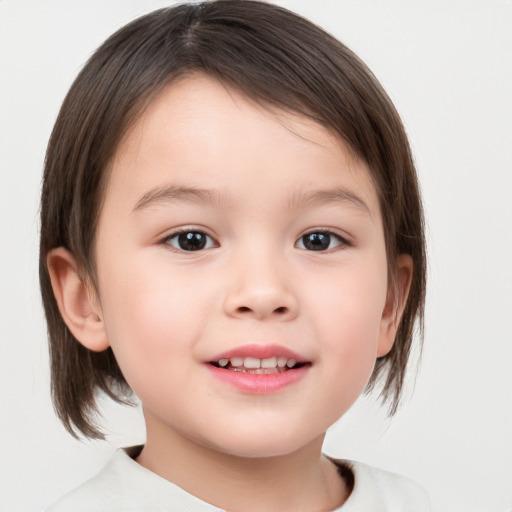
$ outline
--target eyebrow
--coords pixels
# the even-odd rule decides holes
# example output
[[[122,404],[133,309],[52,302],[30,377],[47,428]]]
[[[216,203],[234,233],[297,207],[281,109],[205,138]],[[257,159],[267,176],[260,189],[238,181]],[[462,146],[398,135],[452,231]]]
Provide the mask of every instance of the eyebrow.
[[[134,212],[146,209],[150,206],[160,203],[164,204],[170,201],[185,201],[208,205],[221,205],[225,207],[227,202],[225,197],[215,191],[193,187],[174,185],[156,187],[145,193],[137,202],[133,210]],[[373,216],[369,207],[358,195],[348,190],[341,188],[316,190],[294,193],[290,196],[289,205],[290,209],[298,209],[324,205],[341,202],[350,204],[363,211],[372,217]]]
[[[135,205],[133,211],[139,211],[147,208],[155,204],[162,203],[166,203],[170,201],[186,201],[209,205],[214,204],[220,204],[225,202],[220,194],[210,190],[199,188],[174,185],[167,185],[153,188],[142,196]]]
[[[352,191],[342,188],[333,188],[335,189],[318,190],[314,190],[306,192],[293,193],[290,199],[290,207],[293,209],[299,209],[307,207],[320,206],[335,203],[348,203],[363,211],[372,217],[373,217],[371,210],[364,200]]]

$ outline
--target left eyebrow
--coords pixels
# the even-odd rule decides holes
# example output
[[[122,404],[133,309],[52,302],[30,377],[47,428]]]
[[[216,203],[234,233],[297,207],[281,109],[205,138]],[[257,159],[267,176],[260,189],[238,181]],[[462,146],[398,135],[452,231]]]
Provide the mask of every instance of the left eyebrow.
[[[295,209],[299,209],[307,207],[326,205],[332,203],[346,203],[359,209],[366,213],[373,218],[372,212],[366,203],[358,195],[351,191],[343,188],[334,188],[336,189],[316,190],[306,192],[294,193],[290,198],[290,208]]]

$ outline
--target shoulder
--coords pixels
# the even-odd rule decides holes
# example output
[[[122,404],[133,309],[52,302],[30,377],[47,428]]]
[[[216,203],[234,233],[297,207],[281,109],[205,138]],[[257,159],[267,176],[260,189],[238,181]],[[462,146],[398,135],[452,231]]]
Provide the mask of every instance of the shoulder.
[[[146,512],[171,511],[201,511],[210,512],[219,510],[189,494],[181,488],[146,469],[135,462],[125,450],[119,449],[106,466],[95,476],[61,498],[54,504],[45,510],[45,512],[133,512],[142,510]]]
[[[340,467],[349,468],[354,476],[354,486],[351,494],[345,504],[340,508],[340,512],[419,512],[430,512],[430,502],[426,491],[417,483],[403,476],[383,470],[358,462],[332,459]]]
[[[103,469],[95,476],[59,499],[58,501],[44,511],[47,512],[62,512],[72,510],[78,512],[83,512],[90,511],[131,510],[131,505],[128,500],[130,499],[130,492],[127,495],[125,487],[128,481],[132,479],[132,471],[125,458],[129,458],[125,451],[119,450]]]

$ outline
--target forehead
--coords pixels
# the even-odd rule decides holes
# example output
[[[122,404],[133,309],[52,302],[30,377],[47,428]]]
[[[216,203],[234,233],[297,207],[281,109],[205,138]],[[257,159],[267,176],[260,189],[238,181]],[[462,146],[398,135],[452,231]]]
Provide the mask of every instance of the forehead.
[[[364,196],[363,201],[375,208],[377,200],[375,191],[368,168],[333,131],[304,116],[254,101],[238,91],[200,73],[175,80],[156,97],[129,130],[119,146],[113,160],[107,194],[120,194],[127,198],[144,190],[173,181],[181,185],[226,191],[226,198],[247,187],[267,187],[269,197],[280,182],[288,180],[288,193],[291,202],[306,189],[334,187],[345,184]]]

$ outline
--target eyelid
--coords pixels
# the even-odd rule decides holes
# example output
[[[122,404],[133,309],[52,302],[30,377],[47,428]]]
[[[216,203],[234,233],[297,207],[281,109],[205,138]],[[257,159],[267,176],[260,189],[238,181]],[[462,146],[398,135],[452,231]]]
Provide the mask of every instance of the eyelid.
[[[315,227],[304,230],[300,236],[301,237],[313,233],[326,233],[335,235],[349,243],[349,235],[343,231],[337,228],[329,227]]]
[[[317,227],[319,228],[312,228],[305,231],[300,235],[295,243],[295,247],[305,236],[312,234],[317,233],[327,234],[333,236],[339,240],[339,245],[331,249],[328,249],[324,251],[317,251],[320,252],[327,253],[340,248],[349,247],[353,245],[348,236],[337,229],[333,228]]]
[[[164,245],[180,253],[197,252],[220,246],[217,237],[210,232],[210,230],[203,226],[195,225],[186,225],[174,228],[163,236],[159,237],[158,244]],[[170,244],[169,240],[184,233],[188,233],[191,232],[202,233],[211,239],[214,243],[214,247],[209,247],[195,251],[186,251],[175,247]],[[317,252],[330,252],[341,247],[349,247],[353,245],[349,238],[345,233],[340,232],[340,230],[333,228],[320,227],[316,228],[311,228],[303,232],[297,239],[294,245],[296,246],[305,236],[316,233],[320,233],[327,234],[334,237],[339,240],[339,244],[333,248]]]
[[[201,233],[205,235],[211,239],[215,243],[214,248],[215,247],[219,247],[220,245],[215,235],[212,234],[208,229],[203,226],[193,225],[187,225],[174,228],[158,239],[158,244],[164,245],[177,252],[182,253],[187,253],[200,252],[214,247],[209,247],[196,251],[186,251],[175,247],[170,244],[169,240],[181,234],[193,232],[197,233]]]

